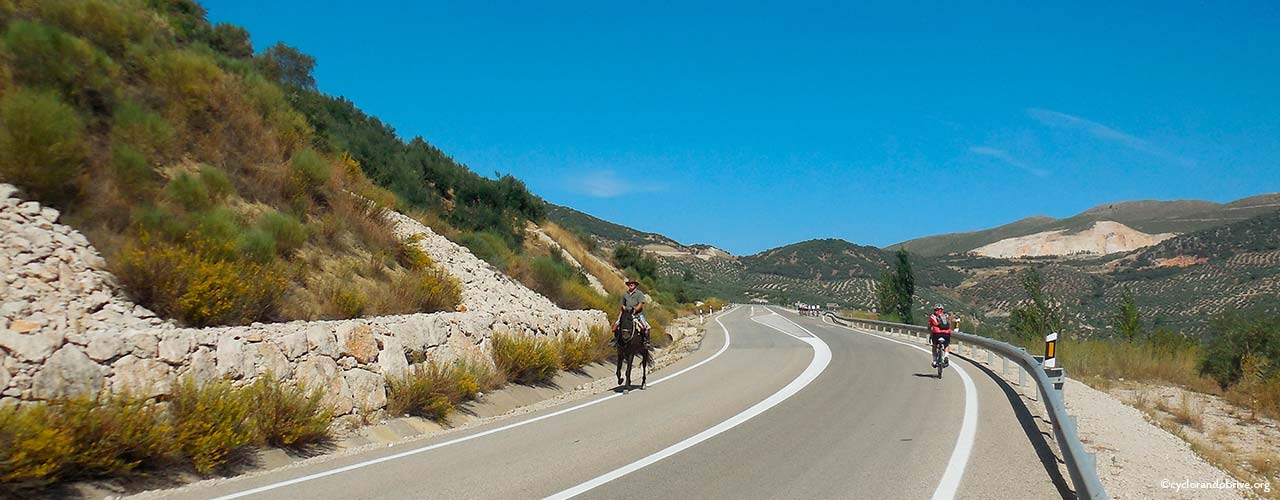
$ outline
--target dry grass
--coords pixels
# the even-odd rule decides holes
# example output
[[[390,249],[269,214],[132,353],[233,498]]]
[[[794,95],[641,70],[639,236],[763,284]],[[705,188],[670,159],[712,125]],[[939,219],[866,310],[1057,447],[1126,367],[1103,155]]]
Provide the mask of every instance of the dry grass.
[[[561,357],[561,369],[569,371],[579,370],[586,365],[608,359],[614,352],[609,343],[612,337],[611,333],[602,328],[593,327],[586,336],[575,335],[567,331],[562,333],[557,340]]]
[[[626,290],[625,277],[611,266],[589,252],[584,244],[572,233],[553,223],[545,223],[540,229],[565,249],[586,271],[600,280],[606,291],[621,294]]]
[[[492,337],[492,351],[495,364],[508,381],[526,384],[542,383],[548,381],[559,371],[561,364],[561,356],[556,341],[550,338],[498,333]]]
[[[403,376],[388,379],[389,389],[387,411],[394,415],[414,415],[445,423],[458,404],[473,399],[486,384],[497,384],[493,372],[486,364],[460,360],[452,363],[440,363],[434,360],[412,366]]]
[[[1199,403],[1195,402],[1193,396],[1188,392],[1182,392],[1179,405],[1165,410],[1173,416],[1175,422],[1181,425],[1188,426],[1198,431],[1203,431],[1204,428],[1203,409]]]

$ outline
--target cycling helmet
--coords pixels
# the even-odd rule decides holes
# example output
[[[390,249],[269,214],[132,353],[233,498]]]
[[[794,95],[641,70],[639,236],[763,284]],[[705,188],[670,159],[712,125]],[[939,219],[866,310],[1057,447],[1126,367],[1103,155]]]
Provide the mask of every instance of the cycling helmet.
[[[943,310],[944,308],[942,304],[940,303],[936,304],[935,303],[934,310]]]

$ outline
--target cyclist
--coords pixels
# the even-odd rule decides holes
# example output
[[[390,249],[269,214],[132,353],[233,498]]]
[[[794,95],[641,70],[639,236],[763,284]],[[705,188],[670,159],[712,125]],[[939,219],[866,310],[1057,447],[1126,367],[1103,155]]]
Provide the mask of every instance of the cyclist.
[[[928,316],[930,332],[930,346],[935,345],[940,338],[944,346],[945,350],[949,355],[952,329],[952,319],[950,315],[945,312],[942,304],[936,304],[933,313]],[[932,366],[937,368],[939,356],[935,354]]]

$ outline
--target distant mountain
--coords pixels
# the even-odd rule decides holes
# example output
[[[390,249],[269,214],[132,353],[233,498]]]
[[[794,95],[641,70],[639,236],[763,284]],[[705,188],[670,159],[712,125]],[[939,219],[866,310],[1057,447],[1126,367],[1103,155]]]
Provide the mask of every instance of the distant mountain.
[[[672,239],[657,233],[644,232],[625,226],[610,222],[571,208],[547,203],[547,215],[548,219],[568,229],[579,231],[610,244],[622,243],[637,246],[641,246],[649,244],[657,244],[683,248],[681,244]]]
[[[1148,200],[1110,203],[1093,207],[1070,218],[1060,219],[1043,216],[1031,217],[991,229],[971,232],[946,234],[915,239],[892,245],[890,249],[904,248],[913,253],[934,256],[972,251],[978,248],[1008,239],[1055,231],[1064,231],[1068,234],[1092,229],[1097,222],[1108,221],[1117,222],[1135,230],[1152,235],[1160,233],[1188,233],[1247,219],[1280,208],[1280,192],[1250,197],[1223,204],[1213,202],[1189,200],[1167,201]]]
[[[1106,335],[1109,320],[1126,290],[1132,292],[1148,327],[1165,327],[1184,334],[1197,335],[1203,333],[1214,316],[1227,311],[1262,306],[1280,314],[1280,208],[1271,207],[1271,211],[1254,217],[1174,237],[1146,248],[1115,257],[1088,260],[1070,259],[1027,259],[1013,260],[958,256],[943,258],[945,263],[960,269],[969,276],[955,291],[957,297],[995,319],[1006,315],[1022,297],[1017,274],[1032,265],[1039,268],[1052,294],[1059,298],[1073,318],[1074,326],[1080,333]]]
[[[917,277],[917,306],[939,302],[989,324],[1000,324],[1023,298],[1019,275],[1030,267],[1040,269],[1050,293],[1060,300],[1071,317],[1071,331],[1086,336],[1109,336],[1107,325],[1126,289],[1134,293],[1147,326],[1166,327],[1192,336],[1204,333],[1213,315],[1234,309],[1266,304],[1280,314],[1280,194],[1268,194],[1224,204],[1205,202],[1126,202],[1098,206],[1069,219],[1032,217],[986,231],[938,236],[905,242],[913,248],[924,249],[984,244],[1049,231],[1086,235],[1095,227],[1110,228],[1121,224],[1148,232],[1186,232],[1143,248],[1102,256],[1046,256],[1031,258],[1000,258],[961,253],[913,251],[912,263]],[[761,298],[776,303],[808,302],[868,310],[873,309],[876,281],[894,260],[894,248],[883,249],[836,239],[818,239],[791,244],[735,258],[706,245],[682,245],[660,234],[640,232],[562,207],[552,207],[551,217],[568,226],[578,219],[578,229],[609,245],[621,242],[641,246],[660,258],[659,275],[684,280],[689,290],[737,301]]]
[[[695,244],[685,245],[658,233],[644,232],[604,220],[571,208],[547,203],[548,219],[568,229],[580,232],[594,239],[605,246],[610,248],[619,244],[632,245],[661,256],[681,258],[690,257],[703,259],[718,258],[734,258],[729,252],[707,244]]]

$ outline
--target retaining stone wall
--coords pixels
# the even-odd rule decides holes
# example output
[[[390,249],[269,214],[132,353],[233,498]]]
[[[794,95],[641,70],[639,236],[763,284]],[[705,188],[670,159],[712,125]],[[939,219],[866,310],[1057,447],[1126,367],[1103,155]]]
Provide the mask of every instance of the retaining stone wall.
[[[78,231],[57,223],[58,211],[16,198],[16,188],[0,183],[0,325],[0,403],[33,401],[127,389],[150,396],[168,395],[179,378],[189,375],[200,381],[227,379],[246,384],[269,372],[282,379],[325,388],[327,401],[339,416],[375,411],[386,406],[385,380],[408,367],[406,352],[422,353],[440,361],[481,354],[486,361],[492,334],[500,332],[529,335],[585,334],[593,326],[609,326],[603,312],[561,310],[544,297],[505,276],[480,259],[412,219],[392,211],[385,214],[398,237],[416,236],[420,248],[461,281],[464,312],[401,315],[347,320],[278,323],[196,329],[180,327],[131,302],[122,294],[100,255]]]

